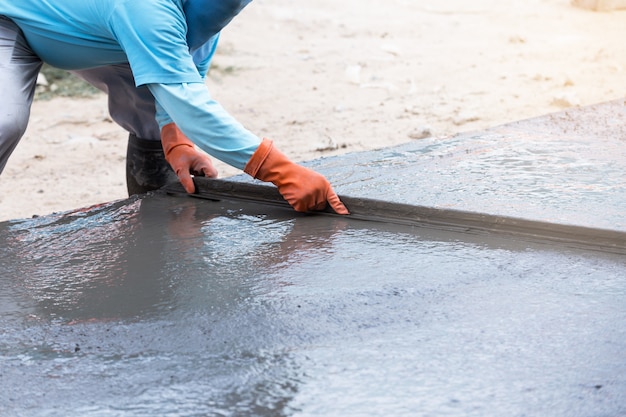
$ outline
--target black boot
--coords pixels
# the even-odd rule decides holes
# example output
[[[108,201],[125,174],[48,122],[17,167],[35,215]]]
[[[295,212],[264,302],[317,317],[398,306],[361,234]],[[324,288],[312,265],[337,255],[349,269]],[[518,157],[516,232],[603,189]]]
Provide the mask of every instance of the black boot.
[[[158,189],[167,184],[178,181],[177,176],[166,161],[160,140],[150,140],[139,138],[133,134],[130,134],[127,148],[126,169],[126,177],[129,196],[146,193],[146,192]]]

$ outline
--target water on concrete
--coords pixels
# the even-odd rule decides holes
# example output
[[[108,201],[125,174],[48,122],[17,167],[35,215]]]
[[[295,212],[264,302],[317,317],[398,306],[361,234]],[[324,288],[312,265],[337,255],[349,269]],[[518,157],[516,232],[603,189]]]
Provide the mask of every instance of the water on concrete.
[[[257,205],[178,198],[157,194],[59,215],[0,223],[0,415],[31,416],[465,416],[617,416],[626,414],[626,259],[622,256],[498,238],[314,215],[294,215],[293,211]]]
[[[626,232],[626,107],[624,99],[585,108],[578,108],[476,132],[463,133],[451,138],[433,138],[416,141],[401,146],[313,161],[310,166],[328,175],[338,193],[351,196],[366,197],[392,202],[475,212],[569,225],[575,225]]]

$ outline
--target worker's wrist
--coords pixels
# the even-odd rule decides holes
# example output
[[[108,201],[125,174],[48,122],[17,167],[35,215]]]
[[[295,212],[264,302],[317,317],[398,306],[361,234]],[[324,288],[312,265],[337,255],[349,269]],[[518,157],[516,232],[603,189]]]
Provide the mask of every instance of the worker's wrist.
[[[185,136],[175,123],[171,123],[164,126],[161,131],[161,140],[164,152],[165,152],[166,156],[172,152],[176,148],[180,146],[187,146],[193,149],[195,146],[191,140]]]

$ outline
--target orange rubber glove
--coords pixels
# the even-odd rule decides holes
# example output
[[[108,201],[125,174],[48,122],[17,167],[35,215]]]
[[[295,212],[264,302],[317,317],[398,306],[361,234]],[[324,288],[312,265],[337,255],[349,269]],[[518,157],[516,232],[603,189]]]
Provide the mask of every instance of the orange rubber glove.
[[[312,170],[291,162],[285,155],[275,148],[271,140],[264,139],[259,147],[254,153],[244,168],[244,172],[255,178],[272,183],[277,186],[280,193],[293,207],[296,211],[303,212],[311,210],[323,210],[328,203],[337,214],[350,214],[333,190],[328,180],[322,175]]]
[[[195,193],[195,187],[191,175],[205,176],[211,178],[217,178],[218,172],[207,155],[196,150],[194,145],[179,129],[174,122],[164,126],[161,131],[161,139],[166,161],[168,162],[176,174],[187,193]]]

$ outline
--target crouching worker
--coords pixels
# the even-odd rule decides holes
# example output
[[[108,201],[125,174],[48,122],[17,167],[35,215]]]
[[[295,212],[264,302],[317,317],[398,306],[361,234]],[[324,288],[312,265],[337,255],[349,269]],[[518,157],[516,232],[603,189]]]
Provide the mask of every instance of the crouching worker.
[[[321,210],[328,204],[339,214],[348,213],[325,177],[314,171],[292,162],[267,139],[262,140],[246,129],[213,100],[203,80],[221,28],[250,1],[232,0],[156,0],[146,2],[131,2],[124,0],[22,0],[18,2],[0,2],[0,92],[3,102],[0,112],[0,172],[26,130],[38,74],[43,62],[62,69],[84,71],[84,78],[109,93],[109,108],[115,120],[131,132],[141,123],[125,122],[112,111],[111,102],[127,100],[138,95],[153,103],[142,109],[137,108],[144,120],[153,113],[154,123],[143,134],[153,141],[160,137],[164,156],[188,192],[194,191],[191,175],[198,174],[213,177],[218,174],[205,153],[197,152],[194,146],[260,180],[274,183],[287,201],[298,211]],[[109,86],[118,83],[120,74],[135,87],[129,96],[110,90]],[[89,71],[107,68],[112,79],[94,78],[89,80]],[[141,157],[135,157],[139,167],[136,171],[143,171]],[[147,147],[141,145],[138,153],[145,156]],[[158,174],[158,169],[152,175],[165,177],[169,174]],[[153,186],[158,186],[161,181],[158,177]]]

